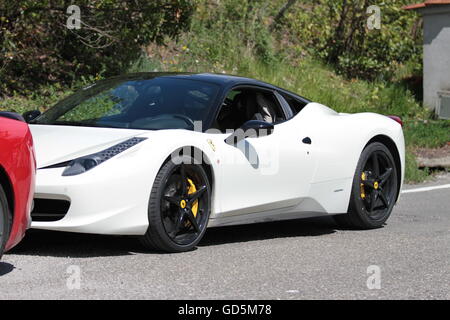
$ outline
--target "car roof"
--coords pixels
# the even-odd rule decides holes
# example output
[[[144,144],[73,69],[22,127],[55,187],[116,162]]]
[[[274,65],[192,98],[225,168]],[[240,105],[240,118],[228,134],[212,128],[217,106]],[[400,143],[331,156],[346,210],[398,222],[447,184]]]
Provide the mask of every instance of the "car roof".
[[[108,79],[122,80],[126,80],[151,79],[161,77],[180,78],[184,78],[219,84],[223,85],[246,84],[252,84],[275,88],[275,86],[255,79],[225,74],[203,73],[174,72],[138,72],[140,73],[135,73],[118,76],[110,78]]]
[[[232,75],[224,74],[202,73],[194,73],[192,74],[178,74],[173,76],[186,77],[195,80],[199,80],[209,82],[225,85],[230,86],[228,85],[250,84],[276,88],[272,85],[255,79]]]
[[[287,90],[262,81],[251,78],[225,74],[207,73],[172,72],[140,72],[138,73],[134,73],[117,76],[98,81],[97,84],[111,82],[115,82],[143,80],[158,78],[181,78],[212,83],[227,89],[239,85],[251,85],[263,87],[284,92],[290,94],[307,103],[311,102],[310,100],[293,92]]]

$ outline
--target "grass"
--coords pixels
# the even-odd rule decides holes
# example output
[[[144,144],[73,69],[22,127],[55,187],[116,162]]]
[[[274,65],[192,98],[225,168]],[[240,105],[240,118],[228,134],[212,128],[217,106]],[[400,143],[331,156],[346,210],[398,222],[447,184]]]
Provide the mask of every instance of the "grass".
[[[438,121],[428,120],[422,121],[410,121],[406,123],[404,129],[405,135],[405,139],[408,145],[418,147],[432,148],[436,148],[444,146],[450,139],[450,121]]]
[[[418,166],[414,155],[410,148],[407,148],[406,155],[405,175],[405,179],[407,183],[415,183],[422,182],[429,178],[430,174],[430,171],[427,167],[423,170],[418,169]]]
[[[423,170],[419,170],[414,155],[413,150],[418,147],[431,148],[438,148],[444,146],[450,139],[450,121],[446,120],[435,121],[431,120],[412,120],[405,123],[404,128],[405,141],[407,146],[406,155],[406,170],[405,174],[407,182],[421,182],[427,179],[432,172],[427,168]]]
[[[39,110],[43,112],[50,108],[60,100],[68,96],[84,86],[93,82],[95,80],[93,79],[84,79],[79,81],[69,88],[58,86],[60,85],[50,85],[41,87],[39,91],[24,95],[16,94],[13,96],[8,97],[0,101],[0,111],[6,110],[16,112],[22,114],[26,111],[33,110]]]

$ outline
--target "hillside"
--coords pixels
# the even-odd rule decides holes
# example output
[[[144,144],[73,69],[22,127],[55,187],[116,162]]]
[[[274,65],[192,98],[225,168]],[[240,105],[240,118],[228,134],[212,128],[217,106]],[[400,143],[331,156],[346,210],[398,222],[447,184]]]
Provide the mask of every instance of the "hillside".
[[[406,180],[411,181],[422,181],[429,175],[429,170],[419,170],[413,152],[418,147],[443,147],[449,139],[450,121],[435,120],[432,114],[422,107],[418,97],[420,92],[414,90],[407,82],[421,72],[419,65],[421,50],[413,38],[409,38],[411,28],[417,26],[417,17],[399,10],[402,1],[388,1],[386,18],[389,24],[377,34],[368,34],[376,44],[376,48],[386,47],[383,52],[378,52],[365,40],[353,41],[352,48],[368,55],[343,50],[334,61],[335,49],[326,51],[328,40],[335,36],[332,21],[321,30],[316,17],[326,20],[330,12],[338,13],[345,9],[328,0],[312,1],[206,1],[196,1],[196,9],[193,13],[189,30],[181,32],[177,37],[166,37],[160,44],[152,43],[144,46],[142,56],[127,67],[127,71],[178,71],[226,73],[252,77],[286,88],[310,99],[329,106],[340,112],[374,112],[402,117],[405,124],[404,128],[407,145],[407,161]],[[68,84],[56,82],[42,85],[37,89],[13,93],[0,100],[0,109],[22,112],[32,109],[45,110],[62,97],[68,95],[78,88],[107,75],[106,71],[93,74],[85,74]],[[405,32],[395,37],[402,37],[398,48],[393,48],[391,35],[400,28]],[[352,13],[355,21],[365,21],[364,11]],[[281,16],[281,8],[292,3]],[[343,32],[342,39],[347,40],[347,35]],[[368,30],[358,29],[362,33]]]

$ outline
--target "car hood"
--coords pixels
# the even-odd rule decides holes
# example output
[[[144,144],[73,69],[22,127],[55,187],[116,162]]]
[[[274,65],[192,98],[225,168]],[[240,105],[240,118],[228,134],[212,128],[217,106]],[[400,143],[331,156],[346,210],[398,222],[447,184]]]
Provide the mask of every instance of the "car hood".
[[[145,130],[82,127],[76,126],[41,125],[30,125],[30,129],[33,137],[36,153],[37,167],[40,168],[72,160],[76,158],[98,152],[126,140],[150,132]]]

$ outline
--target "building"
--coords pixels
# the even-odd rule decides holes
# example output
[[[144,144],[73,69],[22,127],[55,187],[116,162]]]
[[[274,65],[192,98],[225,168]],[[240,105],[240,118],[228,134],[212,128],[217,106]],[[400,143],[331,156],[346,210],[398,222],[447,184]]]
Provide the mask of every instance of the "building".
[[[429,0],[422,3],[407,6],[403,9],[412,10],[417,10],[423,17],[424,32],[423,65],[423,73],[424,82],[423,87],[424,105],[429,108],[435,110],[438,115],[442,118],[450,119],[450,0]]]

